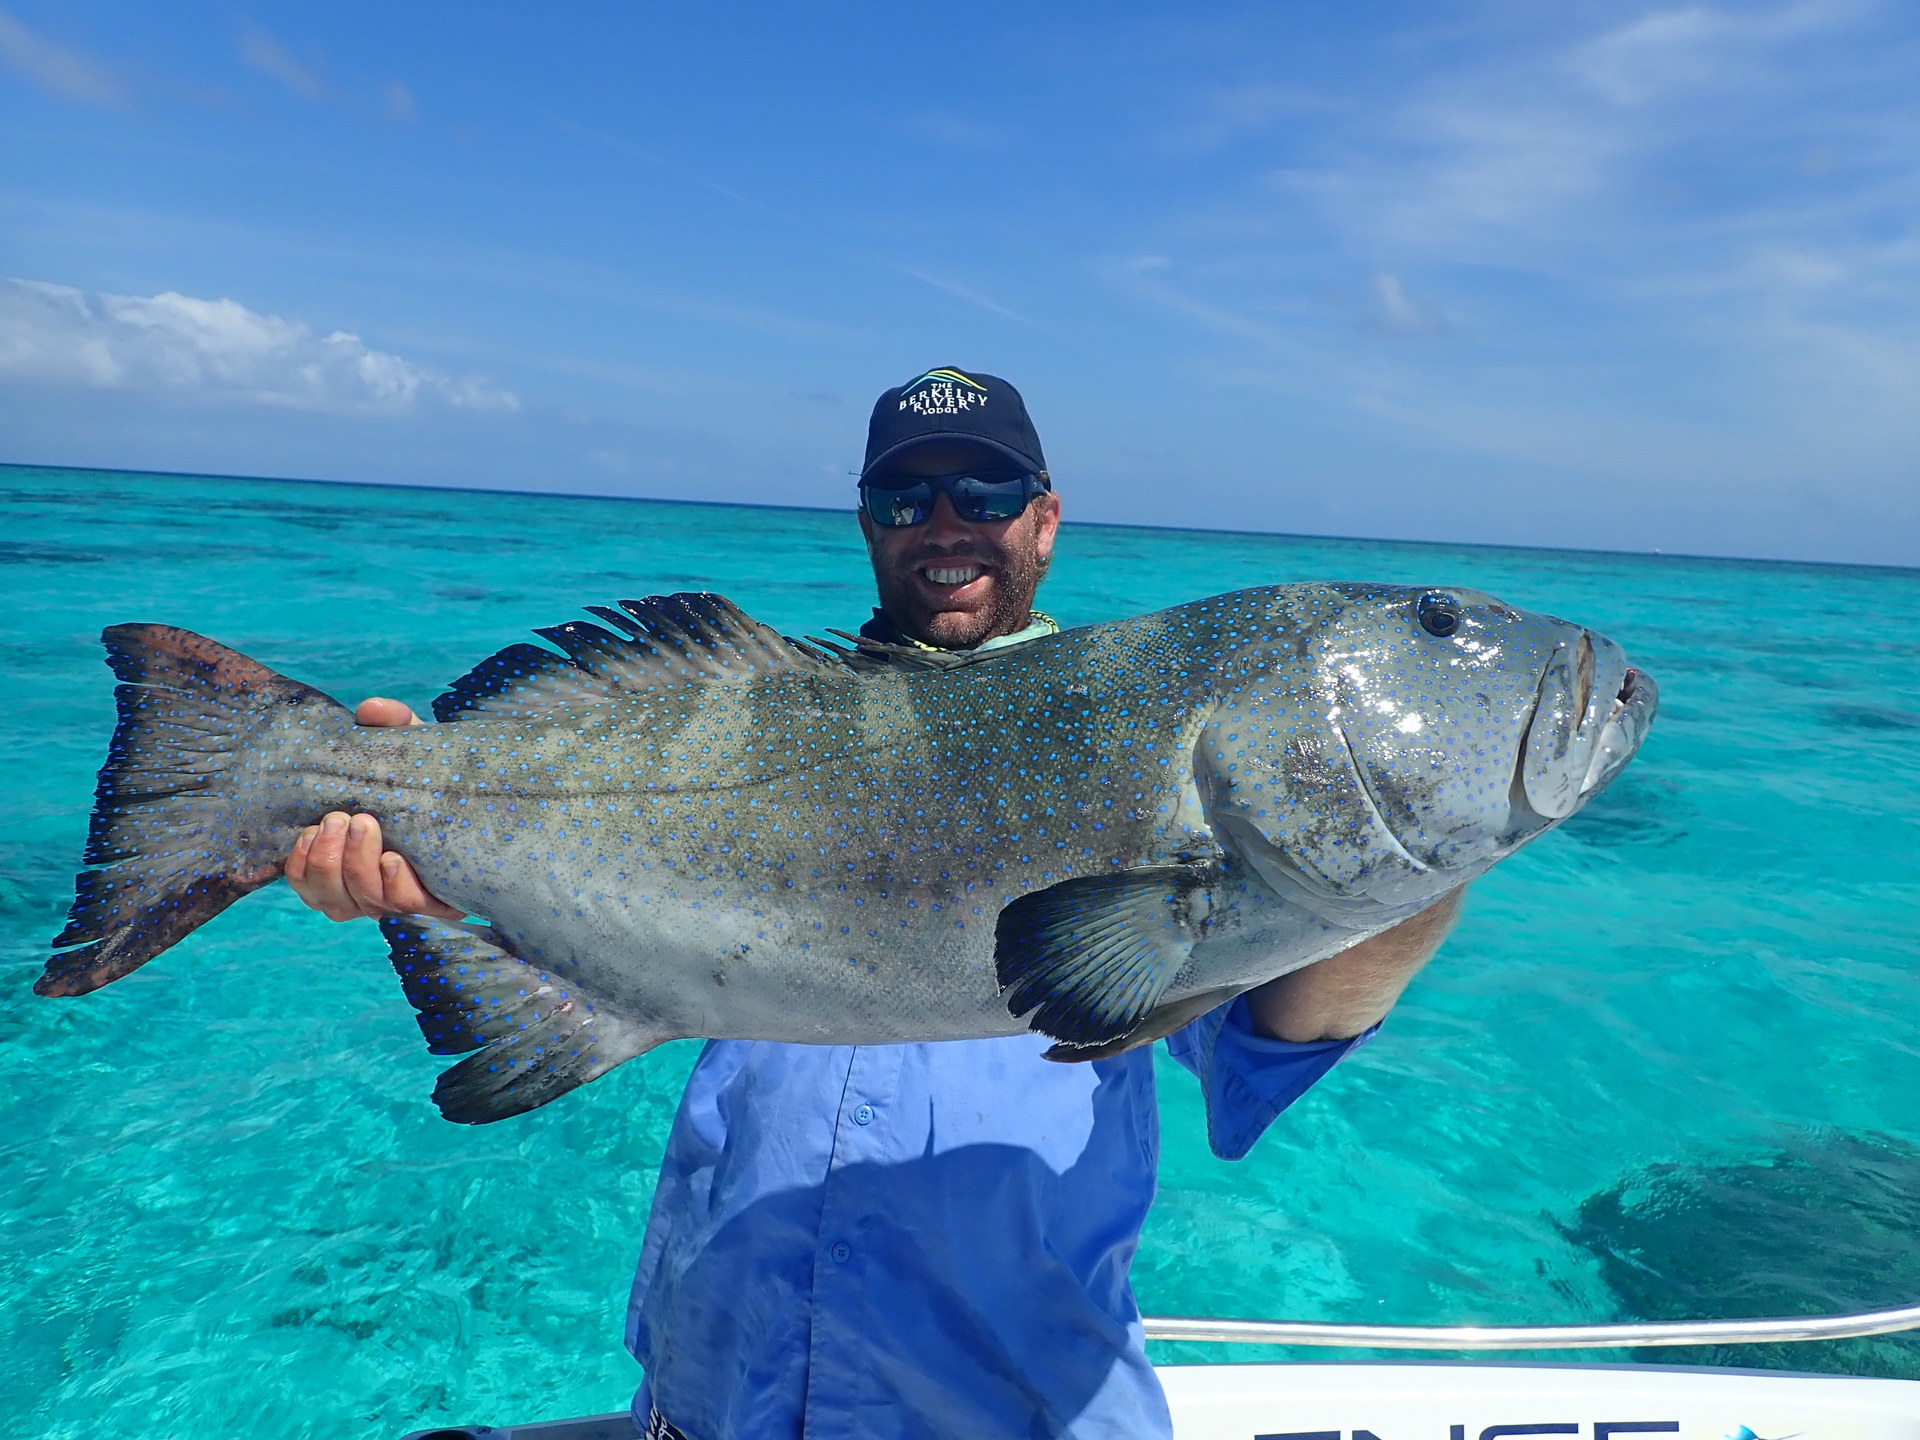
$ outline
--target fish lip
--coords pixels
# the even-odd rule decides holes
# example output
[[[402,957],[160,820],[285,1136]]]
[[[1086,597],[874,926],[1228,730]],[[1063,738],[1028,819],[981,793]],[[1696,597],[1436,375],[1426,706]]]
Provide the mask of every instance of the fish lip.
[[[1593,691],[1594,646],[1591,631],[1582,631],[1579,669],[1580,693],[1576,701],[1586,717],[1578,727],[1577,737],[1591,747],[1577,782],[1575,810],[1603,788],[1637,750],[1649,726],[1658,692],[1649,675],[1623,660],[1623,672],[1615,694],[1602,712]],[[1551,661],[1537,681],[1534,707],[1520,738],[1509,788],[1515,812],[1524,809],[1551,823],[1567,817],[1539,815],[1525,791],[1525,773],[1528,750],[1552,670]],[[1609,759],[1609,739],[1617,746],[1622,739],[1630,742],[1626,757]]]
[[[1607,715],[1602,722],[1602,729],[1608,724],[1619,722],[1620,718],[1645,700],[1651,690],[1657,700],[1657,689],[1649,677],[1635,667],[1629,665]]]
[[[1581,791],[1583,803],[1604,790],[1638,752],[1657,713],[1659,700],[1659,687],[1651,676],[1629,665],[1607,717],[1601,728]],[[1608,741],[1616,735],[1615,750],[1610,755]]]

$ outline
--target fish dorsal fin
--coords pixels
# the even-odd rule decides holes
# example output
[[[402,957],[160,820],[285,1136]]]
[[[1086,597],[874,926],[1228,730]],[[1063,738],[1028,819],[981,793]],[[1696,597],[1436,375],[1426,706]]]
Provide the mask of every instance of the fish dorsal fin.
[[[535,631],[565,654],[523,642],[508,647],[482,662],[433,702],[434,717],[445,723],[474,717],[532,719],[560,710],[659,689],[701,683],[739,682],[776,672],[797,671],[844,678],[860,669],[808,645],[784,638],[720,596],[704,593],[681,593],[620,602],[619,609],[594,605],[586,608],[624,634],[581,620]]]

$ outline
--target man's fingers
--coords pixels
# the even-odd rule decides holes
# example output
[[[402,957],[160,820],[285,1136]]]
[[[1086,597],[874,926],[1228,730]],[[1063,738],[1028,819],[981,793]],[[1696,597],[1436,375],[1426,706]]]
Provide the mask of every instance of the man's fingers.
[[[347,838],[349,817],[344,812],[335,812],[328,815],[295,845],[295,854],[305,847],[300,876],[294,876],[291,863],[288,868],[289,882],[307,905],[336,921],[353,918],[361,912],[346,891],[341,872],[342,857]]]
[[[465,913],[430,895],[409,863],[397,852],[383,851],[380,825],[373,816],[334,812],[300,834],[284,868],[289,883],[307,905],[336,921],[396,914],[423,914],[457,921]]]
[[[402,702],[386,697],[370,697],[360,702],[355,711],[356,723],[363,726],[386,727],[417,725],[424,723]]]
[[[301,832],[283,868],[286,878],[297,887],[306,877],[307,863],[313,842],[320,828],[316,825],[308,827]]]
[[[351,817],[336,811],[299,834],[283,868],[289,884],[308,906],[336,921],[393,913],[386,897],[378,822],[369,816]],[[368,726],[395,727],[423,724],[404,703],[385,697],[369,697],[355,709],[356,723]]]
[[[378,821],[372,815],[358,814],[350,819],[342,856],[342,877],[345,890],[356,908],[356,913],[377,917],[391,912],[384,891],[384,879],[381,866],[382,838]]]
[[[451,920],[463,919],[464,912],[445,904],[428,893],[410,863],[397,852],[386,851],[380,859],[386,901],[395,913],[428,915]]]

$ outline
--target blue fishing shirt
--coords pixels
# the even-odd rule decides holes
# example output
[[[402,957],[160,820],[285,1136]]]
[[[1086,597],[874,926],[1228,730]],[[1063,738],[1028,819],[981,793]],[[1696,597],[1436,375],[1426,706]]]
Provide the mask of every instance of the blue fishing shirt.
[[[1151,1045],[1088,1064],[1044,1061],[1045,1036],[861,1047],[710,1041],[690,1077],[664,1157],[629,1310],[626,1342],[647,1373],[634,1413],[656,1411],[691,1440],[916,1440],[920,1437],[1128,1437],[1171,1436],[1169,1412],[1148,1361],[1128,1273],[1154,1192],[1159,1139]],[[1242,1158],[1275,1117],[1366,1038],[1295,1045],[1254,1034],[1243,997],[1202,1016],[1167,1040],[1173,1057],[1202,1083],[1212,1149],[1225,1159]]]

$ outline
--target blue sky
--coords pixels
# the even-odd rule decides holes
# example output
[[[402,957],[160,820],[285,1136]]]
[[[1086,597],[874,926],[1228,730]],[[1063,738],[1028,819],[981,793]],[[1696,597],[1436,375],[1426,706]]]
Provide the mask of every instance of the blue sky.
[[[1071,517],[1247,529],[1920,564],[1920,9],[1906,0],[1664,5],[1445,0],[1406,3],[853,5],[151,4],[6,0],[0,15],[0,277],[0,460],[829,505],[847,504],[871,397],[937,364],[992,371],[1026,391]]]

